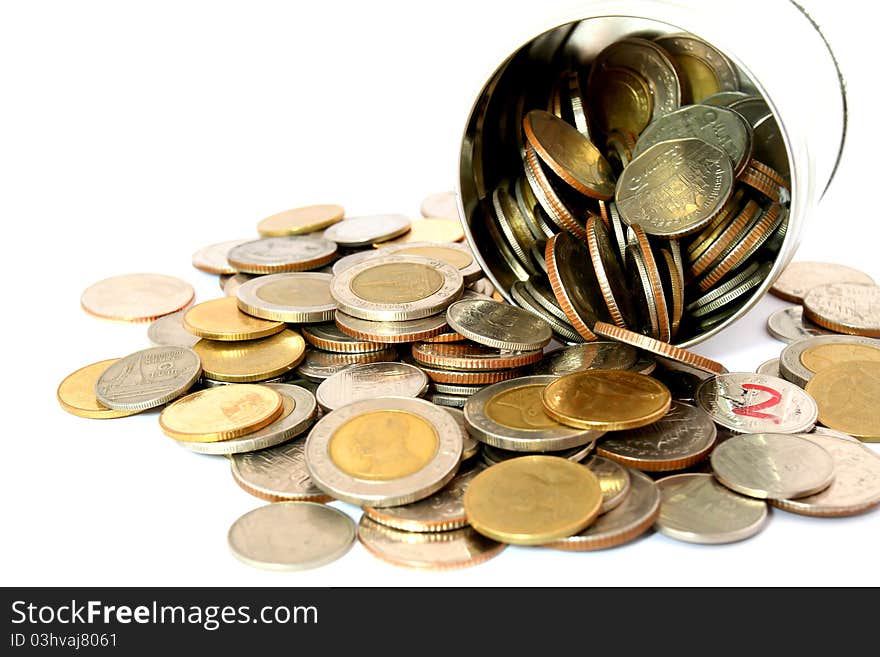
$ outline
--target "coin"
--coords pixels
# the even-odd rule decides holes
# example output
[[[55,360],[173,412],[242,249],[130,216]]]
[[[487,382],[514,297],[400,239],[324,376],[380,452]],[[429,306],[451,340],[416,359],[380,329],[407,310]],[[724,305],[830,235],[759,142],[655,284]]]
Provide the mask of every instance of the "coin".
[[[329,413],[316,423],[307,439],[306,457],[310,475],[317,486],[335,498],[354,504],[381,507],[407,504],[429,496],[444,486],[454,475],[458,467],[462,451],[462,433],[455,419],[443,409],[423,400],[397,397],[385,397],[356,401]]]
[[[378,523],[363,515],[358,528],[358,538],[365,549],[378,558],[395,565],[428,570],[445,570],[473,566],[492,558],[502,551],[506,545],[485,537],[468,527],[445,532],[417,533],[402,531]]]
[[[731,103],[741,99],[747,98],[749,96],[745,92],[736,90],[732,90],[728,91],[720,91],[700,101],[701,104],[725,107],[729,107]]]
[[[160,317],[180,310],[190,304],[194,297],[194,290],[189,284],[175,277],[160,274],[145,273],[141,274],[124,274],[101,280],[87,288],[81,296],[81,306],[90,314],[107,319],[137,322],[151,321]]]
[[[262,276],[246,283],[239,288],[236,294],[238,306],[244,313],[269,320],[293,323],[304,323],[325,322],[333,318],[336,304],[330,293],[331,274],[307,272],[298,272]]]
[[[539,349],[523,352],[512,352],[504,351],[469,342],[456,342],[452,343],[416,343],[412,345],[412,357],[417,363],[429,366],[460,370],[489,371],[529,365],[541,359],[543,352]]]
[[[431,388],[424,396],[425,399],[443,408],[454,408],[459,410],[463,408],[467,399],[466,396],[448,394],[437,392]]]
[[[380,343],[356,339],[344,333],[332,322],[314,324],[301,327],[302,334],[306,341],[317,348],[338,353],[363,353],[383,350],[387,345]]]
[[[481,443],[472,437],[468,432],[467,424],[462,410],[455,408],[446,407],[445,409],[456,421],[462,433],[463,439],[462,461],[465,461],[475,456],[480,451]]]
[[[740,87],[739,76],[736,68],[724,54],[710,44],[690,34],[672,34],[659,37],[653,40],[670,55],[678,68],[683,89],[683,97],[694,103],[698,103],[720,92],[737,92]]]
[[[588,84],[590,92],[591,114],[604,133],[620,132],[639,135],[651,121],[654,105],[651,90],[643,77],[628,67],[618,66],[592,66]]]
[[[507,543],[523,545],[539,545],[577,533],[589,525],[599,513],[602,501],[602,492],[597,477],[587,468],[558,457],[548,456],[524,456],[497,464],[478,474],[471,482],[463,497],[467,518],[473,528],[485,536]]]
[[[472,253],[466,245],[453,242],[430,241],[418,242],[413,241],[409,243],[395,244],[383,247],[380,251],[385,254],[408,255],[414,255],[443,261],[458,268],[464,280],[466,285],[481,279],[483,274],[478,261],[474,258]],[[338,274],[334,264],[334,274]]]
[[[741,114],[753,127],[762,120],[773,115],[764,99],[758,96],[748,96],[748,97],[736,100],[730,103],[729,108],[734,110]]]
[[[182,397],[166,407],[159,417],[160,428],[170,437],[190,442],[215,442],[232,439],[258,430],[274,422],[283,412],[283,399],[279,392],[265,386],[250,384],[223,386],[201,390]]]
[[[781,378],[780,365],[780,358],[773,358],[763,363],[756,369],[756,373],[763,375],[772,376],[772,377]]]
[[[564,424],[575,427],[601,431],[613,431],[639,427],[652,423],[666,414],[670,407],[671,394],[664,385],[645,375],[619,370],[589,370],[565,375],[548,384],[541,394],[545,410],[549,416]]]
[[[597,453],[624,465],[646,471],[665,471],[685,469],[705,459],[715,445],[716,435],[715,424],[705,412],[694,406],[674,401],[666,415],[650,425],[630,430],[608,433],[597,445]]]
[[[205,374],[208,378],[236,383],[262,381],[276,377],[293,369],[302,361],[305,353],[305,344],[300,334],[290,329],[286,329],[269,337],[233,343],[210,340],[202,340],[192,348],[201,359]]]
[[[598,341],[589,343],[560,348],[546,353],[541,361],[535,364],[532,368],[533,374],[544,374],[558,376],[574,372],[592,369],[622,370],[631,369],[636,362],[638,354],[632,346],[617,342]]]
[[[537,455],[550,456],[562,458],[572,462],[579,463],[583,461],[593,450],[595,446],[595,441],[591,441],[585,445],[561,450],[556,450],[544,452],[527,452],[508,450],[492,446],[484,443],[481,452],[481,460],[487,465],[492,465],[509,460],[531,455]]]
[[[637,471],[627,471],[630,482],[629,493],[622,501],[620,505],[601,515],[590,525],[579,533],[562,539],[544,545],[555,549],[584,551],[603,549],[617,546],[635,539],[649,529],[654,523],[660,512],[660,492],[654,482],[647,476]]]
[[[560,307],[553,291],[547,279],[543,277],[533,276],[524,282],[516,281],[511,288],[511,292],[516,300],[516,295],[515,291],[519,288],[520,295],[529,297],[536,302],[560,321],[568,325],[568,320],[565,314]]]
[[[842,432],[817,425],[809,434],[801,434],[804,435],[820,435],[829,436],[852,442],[860,443],[859,439]]]
[[[629,277],[629,288],[635,298],[634,310],[631,322],[633,328],[653,338],[660,338],[659,302],[654,296],[654,288],[638,243],[627,244],[625,260],[625,269]],[[671,332],[671,321],[669,327]]]
[[[649,234],[668,238],[679,237],[699,231],[722,209],[733,190],[734,177],[730,159],[722,149],[697,139],[686,138],[664,141],[648,148],[631,162],[618,179],[615,196],[616,206],[622,220],[628,225],[638,224]]]
[[[412,223],[407,216],[396,214],[378,214],[348,218],[328,228],[324,233],[324,239],[333,241],[340,246],[351,247],[361,247],[382,241],[386,241],[403,234],[409,231]]]
[[[499,349],[515,351],[529,351],[542,348],[550,341],[552,334],[550,327],[546,322],[526,311],[507,304],[489,300],[469,299],[455,302],[447,308],[446,317],[450,327],[458,333],[475,342]]]
[[[443,333],[448,327],[445,314],[440,314],[418,319],[403,321],[376,322],[353,317],[337,310],[334,316],[336,326],[344,333],[356,339],[385,344],[403,343],[424,340]]]
[[[594,217],[590,217],[587,222],[588,247],[592,264],[600,290],[613,323],[625,329],[633,316],[626,282],[621,263],[618,259],[613,247],[606,228],[602,221]]]
[[[684,314],[684,298],[685,292],[683,275],[670,249],[660,249],[661,256],[660,261],[662,267],[661,278],[664,295],[668,304],[668,312],[671,325],[670,330],[670,342],[676,337]]]
[[[405,363],[394,362],[363,363],[340,371],[324,380],[319,386],[316,393],[317,401],[324,410],[333,410],[356,401],[382,396],[419,397],[427,390],[428,380],[425,374],[418,368]]]
[[[665,361],[663,366],[653,371],[646,372],[665,385],[669,388],[673,400],[689,402],[693,402],[695,390],[701,382],[712,375],[685,365],[671,361]],[[633,368],[631,371],[640,371]]]
[[[880,397],[880,364],[873,362],[849,361],[827,368],[818,373],[807,383],[806,390],[815,399],[819,409],[818,416],[820,422],[828,428],[839,430],[868,442],[880,442],[880,419],[877,414],[876,402]]]
[[[201,338],[223,341],[234,341],[249,340],[269,336],[284,330],[285,324],[280,321],[271,321],[250,316],[240,310],[236,298],[224,297],[199,303],[187,310],[183,318],[184,328],[192,334]]]
[[[880,337],[880,286],[855,283],[834,283],[811,288],[804,298],[804,316],[818,325],[835,332],[872,337]]]
[[[240,273],[233,275],[223,283],[222,288],[225,296],[235,296],[238,288],[246,282],[257,277],[256,275]]]
[[[365,516],[380,524],[407,532],[444,532],[466,526],[467,522],[463,501],[463,495],[471,481],[485,467],[480,464],[458,472],[444,487],[430,496],[416,502],[400,506],[376,508],[367,506],[363,509]]]
[[[458,242],[464,238],[464,233],[460,221],[456,218],[444,218],[435,217],[419,219],[411,222],[409,231],[391,239],[377,239],[373,245],[374,249],[388,246],[394,246],[412,243],[435,242]]]
[[[306,351],[305,357],[296,370],[297,374],[308,380],[320,383],[335,374],[354,365],[359,364],[393,361],[397,359],[397,352],[392,348],[388,347],[378,351],[362,353],[342,353],[328,352],[317,349],[310,349]]]
[[[511,368],[499,370],[483,371],[462,371],[430,367],[419,363],[418,368],[424,372],[433,383],[438,383],[458,385],[484,385],[519,377],[524,371],[519,368]]]
[[[58,402],[65,411],[80,417],[95,419],[111,419],[128,416],[139,412],[139,410],[114,410],[106,406],[97,400],[95,392],[96,383],[105,371],[120,360],[115,358],[100,361],[79,369],[69,375],[59,384],[56,395]]]
[[[870,338],[842,335],[826,335],[806,338],[788,345],[780,354],[780,370],[782,377],[801,387],[805,386],[815,373],[839,363],[850,361],[880,361],[880,341]]]
[[[191,348],[199,339],[184,328],[183,323],[184,310],[164,316],[153,321],[148,327],[147,334],[149,340],[153,346],[175,346]]]
[[[558,228],[566,231],[584,240],[586,235],[582,222],[576,216],[578,212],[569,207],[562,198],[544,169],[535,150],[531,145],[527,145],[525,150],[526,156],[526,166],[525,171],[532,190],[539,201],[539,206],[543,209],[547,216]],[[524,281],[528,276],[521,276]]]
[[[557,315],[547,311],[545,306],[536,301],[536,297],[528,292],[528,288],[514,286],[511,289],[512,295],[516,304],[524,310],[533,314],[547,322],[553,332],[569,343],[578,343],[583,342],[583,338],[572,328],[568,321],[559,319]]]
[[[790,499],[814,494],[827,488],[834,478],[834,465],[830,454],[819,445],[797,435],[770,433],[756,433],[735,436],[721,443],[713,452],[710,458],[715,477],[728,488],[745,495],[761,499]]]
[[[770,288],[770,292],[779,297],[794,303],[802,303],[804,298],[811,289],[823,285],[834,283],[857,283],[869,285],[874,284],[874,280],[866,274],[853,268],[841,264],[802,261],[797,261],[789,264]]]
[[[356,527],[351,518],[338,509],[316,502],[276,502],[253,510],[240,517],[231,527],[228,534],[228,542],[233,555],[248,565],[269,570],[302,570],[319,567],[338,559],[350,550],[356,536]]]
[[[602,435],[601,431],[595,431],[573,428],[560,423],[547,415],[542,404],[542,392],[547,385],[557,379],[552,376],[529,376],[500,382],[486,387],[467,398],[464,408],[464,415],[471,434],[480,441],[498,448],[516,451],[540,452],[560,450],[587,444]]]
[[[741,232],[759,209],[756,202],[749,204],[743,189],[739,187],[724,205],[721,210],[689,243],[687,247],[687,258],[690,264],[690,268],[697,267],[704,269],[731,243],[733,236]],[[705,255],[710,246],[715,251],[711,255]]]
[[[663,342],[659,340],[608,324],[599,321],[594,327],[595,332],[600,336],[619,341],[650,352],[664,360],[684,364],[701,371],[713,374],[719,374],[727,371],[722,364],[692,352]]]
[[[257,225],[257,229],[261,237],[280,237],[310,233],[321,230],[342,220],[344,213],[344,208],[338,205],[328,204],[301,207],[283,211],[270,216],[260,221]]]
[[[547,241],[545,253],[550,283],[560,307],[578,334],[588,341],[597,339],[591,328],[598,320],[612,319],[602,296],[595,271],[590,264],[590,250],[585,242],[563,232]]]
[[[701,317],[729,307],[738,299],[760,285],[772,269],[772,263],[768,262],[761,264],[755,263],[751,266],[701,297],[691,305],[698,304],[689,311],[693,317]]]
[[[772,336],[784,342],[790,343],[795,342],[804,338],[830,334],[831,332],[816,325],[803,317],[803,308],[799,306],[791,306],[775,311],[767,320],[767,330]]]
[[[339,311],[351,316],[372,321],[403,321],[423,318],[441,312],[451,303],[460,297],[463,289],[463,279],[457,268],[443,261],[415,256],[391,255],[354,265],[333,278],[331,285],[331,293],[337,304]]]
[[[764,501],[750,498],[731,491],[719,483],[711,474],[699,473],[688,473],[665,477],[655,482],[660,491],[661,497],[660,513],[654,526],[657,531],[674,539],[693,543],[712,544],[732,543],[752,537],[763,529],[768,518],[768,508]]]
[[[228,261],[241,272],[253,274],[266,274],[315,269],[332,262],[336,258],[337,248],[335,244],[327,239],[309,235],[297,235],[293,236],[264,238],[242,244],[229,251]]]
[[[423,200],[420,207],[420,211],[423,217],[458,218],[458,195],[453,191],[430,194]]]
[[[638,254],[637,262],[641,264],[640,276],[643,277],[642,286],[651,302],[652,309],[656,315],[657,329],[654,336],[666,343],[671,342],[671,334],[672,322],[662,282],[662,278],[647,235],[640,225],[632,225],[629,227],[634,239],[631,248],[637,250]]]
[[[304,501],[327,502],[333,499],[316,487],[309,477],[305,462],[305,440],[295,440],[269,448],[232,455],[230,459],[233,478],[245,491],[259,498],[273,502],[284,501]]]
[[[530,144],[548,167],[570,186],[579,192],[589,197],[605,200],[612,199],[614,192],[614,175],[609,164],[599,150],[590,140],[564,121],[545,111],[532,109],[524,118],[523,125],[526,136]]]
[[[237,269],[229,264],[227,258],[228,252],[233,248],[243,243],[250,241],[250,239],[239,239],[213,244],[205,247],[196,252],[192,256],[192,264],[195,268],[208,273],[224,275],[225,274],[231,275],[237,273]]]
[[[626,468],[612,460],[598,456],[591,456],[582,462],[590,469],[599,481],[603,499],[600,511],[600,516],[609,512],[624,502],[631,490],[631,482],[630,471]]]
[[[502,184],[492,192],[492,204],[499,227],[504,235],[508,246],[512,251],[522,267],[530,274],[536,274],[537,270],[531,258],[531,249],[536,244],[536,240],[529,229],[526,221],[522,216],[514,199]]]
[[[150,348],[133,353],[112,364],[99,376],[94,388],[97,401],[108,408],[125,411],[140,411],[160,406],[182,395],[194,385],[202,373],[200,358],[192,349],[163,346]]]

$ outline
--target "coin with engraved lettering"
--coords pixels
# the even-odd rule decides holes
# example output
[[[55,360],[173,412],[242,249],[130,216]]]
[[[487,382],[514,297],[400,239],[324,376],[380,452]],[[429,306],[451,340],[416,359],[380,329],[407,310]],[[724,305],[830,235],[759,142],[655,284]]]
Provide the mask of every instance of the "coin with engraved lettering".
[[[773,358],[763,363],[756,369],[756,373],[773,377],[780,378],[782,377],[780,370],[780,358]]]
[[[714,422],[704,411],[694,406],[675,401],[665,416],[650,425],[638,428],[607,433],[597,444],[597,453],[629,467],[647,471],[668,471],[685,469],[705,459],[715,445],[716,429]]]
[[[541,395],[546,385],[557,379],[553,376],[528,376],[500,382],[486,387],[468,398],[464,407],[464,415],[471,434],[483,443],[507,450],[531,452],[555,451],[585,445],[602,435],[601,431],[574,428],[561,424],[547,415],[544,409]]]
[[[246,283],[237,290],[236,296],[239,309],[249,315],[265,319],[291,323],[308,323],[325,322],[333,318],[336,304],[330,293],[331,274],[308,272],[297,272],[262,276]]]
[[[739,298],[762,283],[772,267],[772,263],[763,263],[753,262],[739,273],[702,295],[686,306],[686,310],[694,317],[700,317],[713,313],[718,310],[729,306]]]
[[[441,532],[425,532],[419,533],[402,531],[376,522],[365,514],[361,518],[358,528],[358,539],[367,551],[382,560],[395,565],[426,570],[447,570],[473,566],[481,563],[496,556],[506,548],[505,544],[483,536],[469,527]]]
[[[374,243],[388,240],[408,232],[412,223],[407,216],[396,214],[377,214],[347,218],[324,231],[324,238],[344,247],[358,247],[367,246]]]
[[[358,364],[385,362],[397,360],[397,352],[391,346],[378,351],[359,353],[341,353],[329,352],[318,349],[308,349],[303,360],[296,369],[296,373],[305,379],[319,383],[343,370]]]
[[[420,212],[423,217],[458,218],[458,199],[457,194],[452,191],[431,194],[423,199],[420,206]]]
[[[738,92],[740,85],[739,75],[736,68],[722,52],[707,42],[687,33],[665,35],[655,38],[654,42],[665,50],[671,57],[677,66],[682,86],[683,97],[687,102],[698,103],[720,92]]]
[[[422,318],[403,321],[372,321],[354,317],[337,310],[334,316],[335,325],[344,333],[356,339],[385,344],[406,343],[425,340],[443,333],[448,327],[445,314],[443,313]]]
[[[80,300],[82,308],[90,314],[106,319],[135,322],[147,322],[182,309],[191,303],[194,297],[194,291],[191,285],[176,277],[151,273],[137,273],[120,275],[105,279],[93,284],[83,292]]]
[[[116,410],[109,408],[97,400],[95,392],[95,384],[104,372],[120,359],[109,359],[94,363],[79,369],[69,375],[59,384],[56,395],[59,403],[64,410],[80,417],[95,419],[111,419],[128,416],[140,412],[136,410]]]
[[[772,505],[787,511],[804,515],[830,517],[850,516],[865,512],[880,505],[880,457],[874,452],[856,441],[818,434],[800,434],[799,436],[819,445],[831,455],[834,465],[834,479],[829,487],[818,493],[809,496],[785,500],[780,499],[770,501]]]
[[[638,471],[626,470],[630,480],[629,492],[619,505],[604,513],[585,529],[571,536],[545,544],[545,547],[564,550],[583,551],[611,548],[633,540],[647,531],[654,523],[660,512],[660,491],[649,477]]]
[[[695,400],[698,406],[708,413],[716,423],[735,432],[746,434],[769,432],[776,433],[801,433],[809,431],[815,424],[818,414],[818,408],[813,398],[798,386],[783,379],[755,373],[735,372],[715,376],[702,382],[695,392]]]
[[[187,331],[183,324],[183,316],[185,311],[178,312],[163,316],[153,321],[148,327],[147,334],[149,340],[153,346],[176,346],[190,348],[201,339]]]
[[[655,482],[661,494],[660,513],[654,526],[657,531],[671,538],[691,543],[712,544],[732,543],[752,537],[763,529],[769,516],[766,502],[741,495],[720,484],[711,473],[688,473],[665,477]]]
[[[139,411],[160,406],[179,397],[189,390],[201,376],[202,366],[199,356],[191,349],[181,347],[161,346],[138,351],[123,358],[108,367],[98,379],[95,385],[95,395],[98,402],[111,409],[126,411]]]
[[[192,265],[196,268],[208,273],[224,275],[225,274],[231,275],[239,272],[236,268],[229,264],[227,257],[229,251],[233,248],[246,242],[251,241],[251,238],[228,241],[210,245],[203,248],[192,255]]]
[[[481,443],[475,439],[470,435],[463,411],[458,408],[445,407],[445,409],[457,422],[462,432],[463,438],[462,461],[465,461],[475,456],[480,451]]]
[[[363,353],[383,350],[386,346],[385,344],[353,338],[340,330],[333,322],[302,326],[300,330],[308,343],[316,348],[337,353]]]
[[[801,387],[805,386],[817,372],[843,362],[854,361],[869,361],[880,362],[880,339],[846,335],[824,335],[801,339],[786,346],[780,354],[780,371],[783,378]]]
[[[258,382],[274,378],[284,374],[295,368],[305,356],[305,342],[299,333],[290,329],[285,329],[278,333],[261,339],[233,342],[227,342],[201,339],[193,348],[201,360],[206,378],[235,383]]]
[[[327,502],[333,499],[314,485],[309,476],[305,461],[305,440],[293,440],[274,447],[232,455],[230,459],[233,479],[247,492],[257,497],[271,502],[286,501],[304,501]]]
[[[314,502],[295,502],[283,501],[262,506],[245,514],[233,523],[228,534],[228,543],[234,556],[248,565],[267,570],[303,570],[322,566],[340,558],[352,548],[357,533],[354,521],[345,513],[331,506]]]
[[[872,285],[853,283],[835,283],[812,288],[805,296],[803,302],[805,317],[824,328],[841,333],[874,337],[880,337],[880,285]]]
[[[637,135],[650,123],[654,108],[654,103],[651,90],[643,76],[628,67],[620,66],[592,66],[588,81],[590,109],[590,116],[601,131],[607,135],[618,133]]]
[[[767,323],[767,330],[774,337],[784,342],[791,343],[806,338],[833,333],[816,325],[803,317],[803,308],[799,306],[792,306],[775,311],[769,316]]]
[[[591,369],[632,369],[636,362],[638,355],[636,349],[632,346],[617,342],[599,341],[559,348],[546,353],[542,360],[532,366],[531,370],[534,375],[542,374],[560,376],[573,372]]]
[[[425,498],[442,488],[453,477],[459,466],[463,442],[462,432],[456,420],[444,409],[424,400],[400,397],[381,397],[353,402],[330,412],[315,424],[307,439],[306,456],[309,472],[315,484],[331,496],[353,504],[379,507],[403,505]]]
[[[747,496],[762,499],[789,499],[812,495],[827,488],[834,479],[834,464],[831,455],[819,445],[798,435],[775,433],[756,433],[735,436],[717,446],[710,458],[715,477],[728,488]]]
[[[507,304],[489,300],[471,299],[454,302],[447,309],[446,316],[450,327],[457,332],[475,342],[499,349],[515,351],[529,351],[542,348],[550,341],[552,334],[549,324],[529,312]]]
[[[333,410],[356,401],[384,396],[419,397],[427,391],[428,379],[422,370],[409,364],[396,362],[381,362],[361,364],[343,370],[329,377],[319,385],[316,394],[317,401],[324,410]]]
[[[295,235],[284,237],[270,237],[244,243],[230,250],[228,257],[229,262],[241,272],[253,274],[267,274],[316,269],[333,261],[337,254],[336,244],[327,239],[309,235]]]
[[[856,283],[870,285],[874,284],[874,280],[868,275],[848,266],[832,263],[797,261],[789,264],[770,288],[770,292],[779,297],[794,303],[802,303],[808,292],[813,288],[832,283]]]
[[[880,397],[880,363],[867,361],[848,361],[826,368],[815,374],[807,384],[806,391],[815,398],[819,411],[819,421],[827,427],[844,432],[867,442],[880,442],[880,416],[877,411],[877,401]]]
[[[344,213],[344,209],[341,205],[329,204],[322,204],[296,208],[279,212],[260,221],[257,225],[257,229],[261,237],[276,237],[305,234],[321,230],[342,220]]]

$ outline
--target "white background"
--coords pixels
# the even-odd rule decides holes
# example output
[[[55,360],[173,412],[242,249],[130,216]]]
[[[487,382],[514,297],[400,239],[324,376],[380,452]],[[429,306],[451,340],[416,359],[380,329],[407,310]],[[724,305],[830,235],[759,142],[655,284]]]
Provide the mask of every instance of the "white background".
[[[226,459],[194,455],[179,448],[158,427],[156,412],[114,421],[92,421],[65,414],[54,400],[60,379],[83,365],[147,347],[146,327],[97,320],[79,309],[79,295],[91,282],[120,273],[157,270],[192,282],[201,301],[220,295],[215,278],[190,267],[191,252],[209,243],[254,235],[256,221],[279,210],[312,203],[341,203],[350,215],[398,211],[416,217],[423,196],[454,187],[461,130],[482,77],[505,55],[480,36],[501,31],[512,12],[532,12],[537,27],[553,2],[497,0],[463,3],[371,2],[4,2],[0,9],[0,210],[3,221],[3,468],[0,477],[3,531],[0,583],[7,585],[717,585],[880,584],[876,553],[880,511],[851,519],[819,520],[775,512],[765,532],[744,543],[716,547],[687,545],[656,535],[605,553],[567,553],[513,547],[480,567],[445,573],[420,573],[374,560],[359,544],[337,563],[302,573],[267,573],[240,564],[226,548],[226,530],[239,515],[262,504],[233,483]],[[845,158],[834,185],[813,216],[797,258],[847,262],[880,278],[877,256],[876,78],[878,10],[862,2],[806,3],[834,46],[849,83],[850,131]],[[751,370],[783,348],[763,331],[766,315],[784,303],[769,297],[733,328],[697,349],[736,370]]]

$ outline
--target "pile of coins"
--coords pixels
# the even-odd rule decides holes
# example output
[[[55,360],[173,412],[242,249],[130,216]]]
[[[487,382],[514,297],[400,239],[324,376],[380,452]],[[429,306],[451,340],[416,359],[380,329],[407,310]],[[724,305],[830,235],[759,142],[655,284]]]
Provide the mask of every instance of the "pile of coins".
[[[482,139],[494,147],[486,153],[477,185],[486,184],[485,199],[470,212],[471,231],[486,261],[497,264],[496,279],[505,282],[504,297],[546,319],[560,340],[573,343],[598,339],[592,328],[598,320],[664,341],[681,343],[710,330],[737,313],[767,277],[783,243],[788,224],[789,166],[779,127],[767,103],[722,52],[689,33],[622,39],[604,48],[586,68],[559,55],[540,74],[520,87],[494,93],[504,98],[482,129]]]

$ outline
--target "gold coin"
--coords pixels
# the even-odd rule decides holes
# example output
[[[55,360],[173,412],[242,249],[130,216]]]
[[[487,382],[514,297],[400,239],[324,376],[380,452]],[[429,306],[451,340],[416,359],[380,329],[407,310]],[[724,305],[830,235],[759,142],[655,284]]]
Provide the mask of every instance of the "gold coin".
[[[428,297],[440,290],[444,283],[444,277],[430,266],[408,262],[394,262],[371,267],[358,274],[351,280],[350,288],[357,297],[373,303],[383,303],[400,304],[414,302]]]
[[[84,291],[81,297],[81,307],[92,315],[107,319],[135,322],[151,321],[184,308],[193,300],[194,290],[188,283],[175,277],[161,274],[144,273],[119,275],[102,280],[92,285]]]
[[[387,481],[409,476],[424,468],[434,458],[439,446],[439,437],[433,426],[424,419],[412,413],[394,410],[378,410],[354,417],[336,430],[329,441],[328,452],[331,460],[340,470],[355,478],[371,481]]]
[[[159,418],[160,427],[167,435],[178,440],[193,442],[217,442],[236,438],[258,430],[275,421],[284,410],[283,397],[275,390],[266,386],[245,384],[222,386],[202,390],[178,399],[163,410]]]
[[[800,360],[804,367],[815,373],[844,362],[855,361],[867,361],[880,362],[880,347],[874,347],[867,345],[847,343],[833,343],[831,344],[821,344],[804,350],[800,356]]]
[[[303,359],[305,352],[305,342],[299,333],[288,328],[269,337],[253,340],[234,342],[226,342],[201,339],[193,348],[201,360],[204,374],[207,378],[219,381],[239,383],[262,381],[284,374],[297,366]]]
[[[322,204],[302,207],[283,211],[261,220],[256,227],[261,237],[273,237],[311,233],[325,228],[342,220],[344,213],[344,208],[338,205],[330,204]]]
[[[456,219],[436,218],[414,219],[408,232],[396,238],[381,242],[374,243],[372,247],[379,248],[388,246],[413,242],[458,242],[464,238],[464,233],[460,221]]]
[[[459,248],[445,247],[440,245],[434,246],[414,246],[401,248],[394,251],[395,255],[415,255],[433,259],[441,260],[461,270],[466,268],[472,264],[474,259],[470,254]]]
[[[537,384],[508,389],[495,395],[486,403],[484,411],[487,417],[499,424],[516,429],[531,430],[545,430],[559,427],[559,423],[547,415],[544,409],[541,396],[545,385]]]
[[[607,134],[615,130],[639,136],[650,122],[653,112],[653,99],[650,88],[642,76],[627,68],[619,67],[600,67],[590,78],[591,97],[593,113],[598,123]]]
[[[235,297],[225,297],[203,302],[192,307],[183,315],[183,326],[190,333],[201,338],[224,341],[234,341],[249,340],[269,336],[284,330],[285,326],[283,322],[262,319],[248,315],[240,311]]]
[[[880,362],[862,361],[850,361],[837,364],[817,372],[810,380],[805,387],[806,392],[815,399],[819,409],[818,420],[823,426],[843,432],[867,442],[880,442],[880,416],[877,412],[877,401],[880,397]]]
[[[536,455],[510,459],[489,467],[472,480],[463,498],[467,519],[474,529],[485,536],[507,543],[525,545],[537,545],[573,535],[587,527],[598,515],[602,502],[602,492],[598,479],[588,468],[560,457]]]
[[[120,359],[116,358],[97,362],[77,370],[66,377],[59,385],[57,391],[57,399],[63,410],[80,417],[95,419],[111,419],[137,414],[138,410],[132,411],[114,410],[106,407],[97,400],[95,393],[95,386],[97,381],[106,370]]]
[[[666,386],[649,376],[622,370],[591,370],[572,373],[561,377],[547,386],[542,394],[543,404],[548,415],[560,422],[573,427],[606,431],[615,431],[640,427],[650,424],[663,417],[671,406],[671,394]]]

